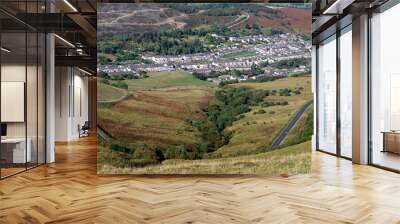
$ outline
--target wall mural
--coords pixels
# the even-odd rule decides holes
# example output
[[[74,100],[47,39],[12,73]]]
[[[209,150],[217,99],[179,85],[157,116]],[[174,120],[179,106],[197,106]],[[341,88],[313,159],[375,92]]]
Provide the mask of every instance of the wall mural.
[[[98,174],[235,174],[290,175],[310,172],[311,136],[313,132],[313,120],[311,82],[311,4],[217,3],[176,4],[103,3],[98,6]]]

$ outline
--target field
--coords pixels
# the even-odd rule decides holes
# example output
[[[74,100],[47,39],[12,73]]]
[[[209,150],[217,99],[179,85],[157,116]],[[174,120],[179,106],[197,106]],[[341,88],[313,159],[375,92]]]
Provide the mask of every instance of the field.
[[[223,55],[223,58],[229,59],[233,59],[241,57],[248,57],[257,55],[256,52],[252,51],[239,51],[241,52],[230,53]]]
[[[301,173],[306,173],[310,172],[311,160],[310,150],[311,146],[310,142],[306,142],[300,144],[287,147],[279,150],[252,155],[229,158],[201,160],[168,160],[163,163],[164,164],[135,169],[127,168],[120,168],[104,164],[98,163],[98,172],[108,174],[186,174],[244,174],[267,175],[291,175]],[[108,151],[104,148],[100,148],[99,151]]]
[[[213,86],[208,82],[205,82],[198,79],[184,71],[179,71],[175,72],[167,72],[149,73],[150,78],[135,80],[128,80],[125,82],[129,85],[128,90],[131,91],[144,90],[159,89],[173,87],[175,88],[180,87],[186,87],[184,88],[193,87],[209,87]]]
[[[127,92],[125,90],[118,88],[99,82],[98,83],[98,102],[113,102],[118,101],[122,99],[126,96]]]

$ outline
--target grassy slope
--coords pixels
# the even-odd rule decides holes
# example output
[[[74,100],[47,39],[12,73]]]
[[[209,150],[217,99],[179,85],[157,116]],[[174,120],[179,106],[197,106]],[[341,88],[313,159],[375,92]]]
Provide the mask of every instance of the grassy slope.
[[[118,88],[99,82],[97,83],[98,91],[98,99],[96,99],[100,102],[104,102],[117,101],[123,98],[127,93],[125,90]]]
[[[194,86],[198,87],[201,86],[203,87],[212,86],[212,84],[198,79],[186,72],[182,71],[178,71],[176,72],[164,72],[150,73],[148,78],[136,80],[127,80],[126,82],[128,85],[130,91],[139,90],[158,89],[162,88],[175,87],[187,87]]]
[[[109,132],[113,136],[118,136],[118,140],[124,143],[139,142],[157,144],[165,147],[170,145],[199,143],[201,140],[198,136],[198,131],[185,123],[185,119],[189,117],[201,117],[200,108],[206,105],[213,95],[213,89],[208,87],[210,83],[196,79],[191,75],[180,72],[169,73],[151,74],[149,78],[137,80],[133,80],[125,81],[129,84],[129,88],[134,99],[128,99],[118,103],[110,107],[101,107],[98,109],[99,119],[99,124]]]
[[[133,169],[129,168],[119,168],[104,164],[98,164],[98,173],[103,174],[180,174],[248,174],[271,175],[277,175],[281,174],[290,175],[301,173],[306,173],[310,172],[311,157],[310,150],[311,147],[310,142],[306,142],[300,144],[274,151],[262,153],[254,155],[243,156],[231,158],[200,160],[182,160],[178,161],[170,160],[164,161],[163,165],[149,166],[149,167]],[[107,150],[103,148],[99,148],[100,151]]]
[[[254,153],[266,150],[276,136],[284,127],[301,105],[312,98],[310,78],[308,75],[304,77],[293,77],[281,79],[272,82],[258,83],[246,83],[234,84],[234,86],[246,86],[255,89],[274,89],[278,90],[282,88],[286,88],[303,87],[304,89],[300,95],[288,96],[269,96],[265,99],[272,100],[286,100],[289,104],[286,106],[274,106],[263,108],[260,106],[253,107],[251,111],[245,114],[245,118],[235,121],[232,126],[228,128],[233,134],[230,143],[222,147],[213,154],[215,154],[222,157],[235,156]],[[265,110],[266,114],[253,114],[254,111],[258,111],[261,108]],[[275,112],[274,114],[270,114],[271,110]]]
[[[230,53],[223,55],[223,58],[230,59],[234,59],[240,57],[244,57],[255,56],[256,54],[256,52],[252,51],[239,51],[241,52]]]

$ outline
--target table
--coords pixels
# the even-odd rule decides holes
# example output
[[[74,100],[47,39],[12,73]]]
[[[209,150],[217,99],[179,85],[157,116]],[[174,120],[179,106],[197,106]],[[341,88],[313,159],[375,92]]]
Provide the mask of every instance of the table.
[[[32,158],[31,149],[32,142],[30,138],[24,139],[26,138],[4,138],[6,139],[1,139],[1,147],[2,152],[1,153],[2,159],[6,159],[6,163],[12,163],[17,164],[22,163],[31,162],[31,156]],[[26,142],[28,143],[25,152],[25,146]]]
[[[400,131],[384,131],[380,133],[383,133],[383,148],[382,152],[389,152],[393,153],[400,154]]]

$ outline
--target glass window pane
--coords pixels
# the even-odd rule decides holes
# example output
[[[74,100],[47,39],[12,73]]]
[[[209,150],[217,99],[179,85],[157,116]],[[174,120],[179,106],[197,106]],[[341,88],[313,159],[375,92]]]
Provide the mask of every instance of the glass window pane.
[[[334,35],[330,40],[320,45],[318,49],[318,148],[321,150],[332,153],[336,153],[336,41]]]
[[[351,26],[344,30],[340,38],[340,117],[341,125],[340,137],[341,147],[340,145],[341,155],[350,158],[352,157],[352,37]]]
[[[30,161],[30,150],[26,151],[26,146],[30,149],[26,142],[25,98],[27,66],[26,68],[26,32],[21,32],[19,33],[1,33],[1,42],[2,48],[8,50],[1,50],[2,55],[1,60],[1,121],[2,125],[1,154],[2,177],[8,176],[25,170],[26,160]]]
[[[38,53],[38,108],[38,164],[42,164],[45,163],[45,61],[46,57],[45,50],[45,35],[39,32]]]
[[[397,5],[380,14],[374,15],[371,20],[372,38],[372,53],[371,57],[372,61],[371,86],[371,110],[372,158],[372,163],[393,169],[400,170],[400,120],[399,101],[398,97],[400,94],[400,66],[398,54],[400,51],[400,34],[397,29],[392,28],[397,27],[400,20],[400,5]]]
[[[37,50],[38,42],[38,36],[36,32],[31,32],[27,33],[27,43],[28,54],[27,69],[27,80],[26,84],[27,92],[26,98],[27,108],[27,135],[28,149],[32,153],[29,153],[30,158],[27,163],[28,168],[33,167],[37,165],[37,160],[38,156],[37,152],[38,148],[37,138],[38,126],[38,122],[37,118],[38,114],[37,107],[38,90],[37,85],[38,77],[38,69],[37,65],[38,61],[38,48]]]

